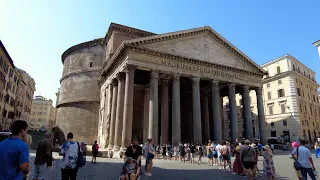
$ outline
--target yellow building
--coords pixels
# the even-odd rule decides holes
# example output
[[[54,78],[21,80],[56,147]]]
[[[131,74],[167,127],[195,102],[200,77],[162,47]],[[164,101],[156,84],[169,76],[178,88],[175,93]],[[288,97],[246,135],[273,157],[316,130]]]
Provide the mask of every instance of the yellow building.
[[[280,137],[287,141],[297,140],[301,137],[309,141],[314,141],[316,137],[320,137],[320,106],[318,92],[318,85],[315,79],[315,72],[290,55],[285,55],[260,66],[269,73],[263,78],[263,93],[265,113],[265,117],[268,137]],[[255,92],[250,92],[250,97],[254,136],[259,139],[257,117],[257,108]],[[239,137],[243,137],[242,103],[240,94],[236,94],[236,99],[238,110]],[[224,96],[224,126],[225,136],[228,137],[229,133],[228,98]]]
[[[36,96],[33,100],[32,106],[31,109],[31,114],[29,120],[29,129],[34,130],[44,129],[48,130],[52,128],[54,126],[55,122],[55,109],[52,104],[53,104],[53,101],[51,99],[47,100],[47,99],[41,96]]]
[[[0,123],[1,127],[0,129],[5,130],[9,129],[10,125],[14,119],[15,117],[16,98],[18,87],[19,80],[18,75],[19,77],[19,73],[16,69],[10,56],[2,42],[0,40],[0,103],[1,121]]]

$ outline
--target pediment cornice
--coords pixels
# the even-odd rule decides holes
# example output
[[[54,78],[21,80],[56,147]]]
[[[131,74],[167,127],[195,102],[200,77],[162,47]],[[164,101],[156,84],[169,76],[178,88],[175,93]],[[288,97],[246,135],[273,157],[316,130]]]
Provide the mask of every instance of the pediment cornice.
[[[176,60],[183,61],[195,64],[211,67],[223,70],[226,70],[249,75],[257,76],[262,78],[265,75],[261,73],[257,73],[232,67],[213,63],[200,60],[181,56],[163,52],[152,50],[147,48],[134,45],[122,44],[119,48],[114,55],[103,69],[101,76],[102,75],[103,76],[108,73],[108,71],[117,59],[119,59],[126,53],[132,51],[130,52],[145,54],[153,56]]]
[[[124,42],[125,44],[129,44],[137,46],[146,45],[146,44],[155,43],[163,41],[192,36],[200,34],[207,34],[220,43],[237,57],[254,69],[257,69],[258,72],[262,74],[266,74],[266,72],[257,64],[238,49],[220,35],[211,28],[208,26],[204,26],[206,27],[197,28],[189,30],[180,31],[176,32],[157,35],[141,38],[130,40]]]

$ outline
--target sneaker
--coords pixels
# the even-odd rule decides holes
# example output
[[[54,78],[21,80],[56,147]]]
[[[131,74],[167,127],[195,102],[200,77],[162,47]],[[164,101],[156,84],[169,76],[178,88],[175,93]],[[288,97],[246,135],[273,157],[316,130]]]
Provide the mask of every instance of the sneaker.
[[[233,172],[232,174],[234,175],[238,173]]]
[[[222,167],[219,167],[219,169],[222,169]]]

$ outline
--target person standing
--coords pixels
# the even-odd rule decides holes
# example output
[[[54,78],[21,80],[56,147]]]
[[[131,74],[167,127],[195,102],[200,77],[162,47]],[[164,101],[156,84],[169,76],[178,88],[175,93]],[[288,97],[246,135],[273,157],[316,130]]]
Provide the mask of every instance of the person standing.
[[[152,139],[148,139],[147,145],[146,148],[146,166],[147,164],[145,175],[150,176],[152,176],[151,169],[152,171],[153,160],[154,156],[153,152],[154,152],[153,144],[153,140]]]
[[[264,173],[266,173],[268,177],[269,180],[274,180],[275,174],[275,170],[273,161],[272,157],[273,157],[272,151],[269,145],[265,145],[264,147],[265,151],[263,153],[263,159],[264,157],[263,161]]]
[[[232,153],[235,157],[234,163],[233,166],[233,174],[243,175],[244,174],[243,169],[241,162],[240,154],[241,148],[241,147],[239,144],[237,145],[236,146],[232,152]]]
[[[172,148],[170,144],[171,143],[168,143],[166,148],[167,150],[167,159],[171,160],[172,156]]]
[[[248,173],[249,180],[251,180],[255,179],[256,175],[256,173],[254,169],[254,161],[255,149],[250,146],[250,142],[247,138],[244,143],[246,144],[241,148],[240,155],[243,167],[245,168],[247,173]]]
[[[77,172],[78,171],[77,162],[79,153],[81,152],[80,148],[78,143],[73,141],[73,135],[70,131],[67,135],[67,140],[62,146],[59,154],[62,156],[63,156],[62,161],[61,168],[61,172],[62,180],[76,180]]]
[[[94,144],[92,146],[92,156],[93,154],[91,163],[97,164],[96,161],[97,155],[98,157],[99,149],[99,144],[98,146],[97,141],[94,141]]]
[[[173,150],[174,150],[175,161],[178,161],[179,159],[179,146],[175,146]]]
[[[218,155],[216,150],[217,144],[214,140],[212,146],[213,161],[213,165],[218,165]]]
[[[272,145],[270,146],[273,154],[274,154],[274,148],[275,150],[274,144],[270,144]]]
[[[222,146],[218,140],[217,144],[216,148],[215,148],[217,152],[218,158],[218,164],[220,170],[222,167],[222,163],[223,159],[221,153]]]
[[[312,158],[312,157],[311,153],[309,149],[305,147],[306,143],[305,140],[300,140],[300,146],[293,150],[292,155],[293,159],[296,161],[300,163],[301,167],[300,172],[301,170],[301,174],[304,180],[307,179],[307,174],[309,175],[312,180],[316,180],[315,173],[314,175],[315,167]]]
[[[228,142],[224,141],[223,144],[223,146],[221,150],[222,151],[223,165],[224,170],[226,170],[226,165],[227,163],[231,171],[231,155],[230,157],[231,152],[230,147]]]
[[[258,147],[259,155],[260,157],[262,154],[262,145],[259,141],[257,147]]]
[[[314,147],[315,149],[315,156],[317,159],[320,153],[320,148],[318,142],[316,142]]]
[[[194,160],[196,152],[196,146],[192,143],[191,148],[190,146],[191,157],[190,159],[190,163],[194,164]]]
[[[48,174],[50,169],[48,167],[52,166],[52,161],[54,161],[54,159],[52,156],[52,144],[50,140],[52,135],[50,132],[47,132],[44,134],[45,138],[38,143],[36,152],[36,156],[34,164],[35,164],[33,171],[33,179],[36,180],[43,180],[48,178]]]
[[[181,163],[182,161],[185,162],[185,153],[186,155],[185,151],[185,147],[182,142],[181,144],[180,142],[179,147],[180,159]]]
[[[26,136],[28,126],[26,122],[22,120],[18,120],[13,122],[10,129],[12,133],[10,137],[0,143],[0,180],[19,180],[23,179],[23,175],[27,175],[29,172],[29,150],[28,145],[21,140]]]

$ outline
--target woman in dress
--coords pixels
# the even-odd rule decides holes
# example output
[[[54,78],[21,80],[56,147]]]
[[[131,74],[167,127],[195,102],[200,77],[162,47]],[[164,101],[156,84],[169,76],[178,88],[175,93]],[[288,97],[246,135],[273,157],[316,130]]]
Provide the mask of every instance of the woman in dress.
[[[238,145],[233,149],[232,153],[235,157],[234,163],[233,166],[233,174],[243,175],[243,168],[241,162],[240,153],[241,147],[242,146]]]
[[[264,151],[262,155],[264,159],[263,158],[263,163],[264,173],[266,173],[268,177],[269,180],[274,180],[275,174],[275,170],[274,166],[273,159],[272,160],[273,155],[272,151],[269,145],[265,145],[264,147]]]

